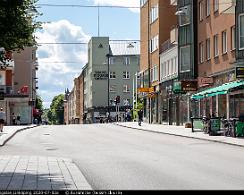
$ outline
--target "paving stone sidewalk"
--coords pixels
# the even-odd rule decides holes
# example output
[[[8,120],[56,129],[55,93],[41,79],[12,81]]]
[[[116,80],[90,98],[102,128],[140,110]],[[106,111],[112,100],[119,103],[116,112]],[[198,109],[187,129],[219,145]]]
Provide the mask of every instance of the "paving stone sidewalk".
[[[0,157],[0,190],[92,190],[91,186],[88,183],[83,175],[78,168],[72,161],[71,159],[65,158],[48,157],[40,156],[12,156],[4,155]]]
[[[191,128],[186,128],[183,126],[173,126],[158,124],[153,124],[143,123],[140,127],[137,122],[118,122],[120,123],[115,123],[113,124],[117,125],[133,129],[141,130],[146,131],[161,133],[178,136],[184,137],[188,137],[198,139],[211,141],[216,142],[244,147],[244,139],[242,138],[237,138],[222,136],[210,136],[207,134],[202,133],[204,132],[195,132],[193,133]]]

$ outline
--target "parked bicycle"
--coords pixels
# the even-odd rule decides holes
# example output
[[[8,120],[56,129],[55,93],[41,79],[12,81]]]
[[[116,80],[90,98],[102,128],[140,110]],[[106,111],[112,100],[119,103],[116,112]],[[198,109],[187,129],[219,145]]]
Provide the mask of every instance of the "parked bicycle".
[[[203,131],[204,133],[209,134],[210,124],[210,119],[205,116],[202,118],[203,126]]]
[[[223,119],[221,120],[223,125],[223,127],[224,133],[223,131],[224,136],[235,137],[236,135],[235,131],[235,127],[236,119],[232,118],[234,119]]]

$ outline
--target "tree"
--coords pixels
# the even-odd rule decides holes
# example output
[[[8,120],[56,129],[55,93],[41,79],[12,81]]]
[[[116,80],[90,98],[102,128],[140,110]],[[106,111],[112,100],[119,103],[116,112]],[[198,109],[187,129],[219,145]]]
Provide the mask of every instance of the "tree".
[[[40,14],[37,10],[35,4],[38,0],[1,0],[0,3],[0,48],[4,48],[5,51],[1,50],[0,57],[0,61],[4,63],[8,60],[9,56],[4,54],[6,50],[7,52],[15,50],[19,50],[29,46],[36,46],[37,44],[34,35],[35,30],[41,27],[41,23],[35,20]]]
[[[43,111],[44,109],[43,105],[43,101],[39,95],[37,95],[36,102],[36,109],[40,109],[38,110]]]
[[[50,106],[50,109],[47,115],[50,122],[52,122],[54,124],[63,124],[64,122],[64,94],[60,94],[60,95],[54,97]]]

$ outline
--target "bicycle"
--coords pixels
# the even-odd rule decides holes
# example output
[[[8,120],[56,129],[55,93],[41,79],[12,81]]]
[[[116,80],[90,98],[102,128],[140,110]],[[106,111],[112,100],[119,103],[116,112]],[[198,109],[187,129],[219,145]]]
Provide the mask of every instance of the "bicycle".
[[[235,137],[235,124],[236,120],[234,119],[223,119],[222,122],[224,130],[224,136]]]
[[[210,121],[207,117],[203,117],[202,119],[203,125],[203,132],[207,134],[209,133],[210,123]]]

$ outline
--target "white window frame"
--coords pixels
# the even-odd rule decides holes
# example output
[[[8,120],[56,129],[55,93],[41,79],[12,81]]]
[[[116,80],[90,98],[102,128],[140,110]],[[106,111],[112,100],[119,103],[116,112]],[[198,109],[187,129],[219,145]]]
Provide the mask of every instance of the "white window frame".
[[[203,1],[202,1],[200,2],[199,3],[199,21],[202,21],[203,20],[204,6]]]
[[[112,93],[115,93],[117,88],[117,85],[110,85],[110,90],[108,90]]]
[[[109,78],[112,79],[116,79],[116,72],[115,71],[111,71],[110,73],[109,71]]]
[[[159,45],[159,36],[157,35],[151,39],[150,42],[150,52],[152,53],[158,49]]]
[[[128,71],[123,71],[123,79],[130,79],[130,72]]]
[[[244,14],[240,14],[239,17],[239,50],[244,50],[244,44],[241,48],[241,25],[242,27],[241,22],[241,17],[244,17]],[[244,23],[243,25],[243,40],[244,38]]]
[[[204,61],[204,45],[202,41],[200,44],[199,42],[199,59],[200,63],[203,63]]]
[[[129,89],[128,85],[123,85],[123,92],[126,93],[130,92]]]
[[[206,17],[210,16],[211,10],[211,5],[210,0],[206,0]]]
[[[234,26],[232,26],[231,29],[231,50],[235,50],[236,48],[236,33],[235,35],[236,31],[236,27]]]
[[[227,40],[228,42],[227,35],[227,31],[225,30],[226,31],[222,31],[222,54],[226,54],[228,50],[228,45]]]
[[[124,107],[125,106],[129,106],[130,104],[130,99],[124,99],[123,102]]]
[[[211,41],[209,37],[206,41],[206,60],[210,60],[211,58]]]
[[[214,12],[217,12],[219,9],[219,0],[214,0]]]
[[[115,58],[113,57],[109,57],[109,65],[111,65],[115,64]]]
[[[152,6],[150,13],[150,20],[151,18],[150,22],[153,23],[158,19],[158,16],[159,8],[157,3],[156,5]]]
[[[130,65],[131,61],[130,62],[130,57],[124,57],[124,64],[126,65]]]
[[[218,42],[219,35],[217,34],[215,35],[214,36],[214,57],[218,57],[219,55],[219,40]]]
[[[191,46],[190,45],[186,45],[188,46],[180,47],[180,56],[181,62],[182,64],[183,59],[182,61],[182,50],[188,48],[190,50],[189,59],[191,55]],[[186,72],[190,72],[191,68],[191,61],[187,70],[182,70],[182,65],[181,63],[180,66],[180,71],[181,73]]]

